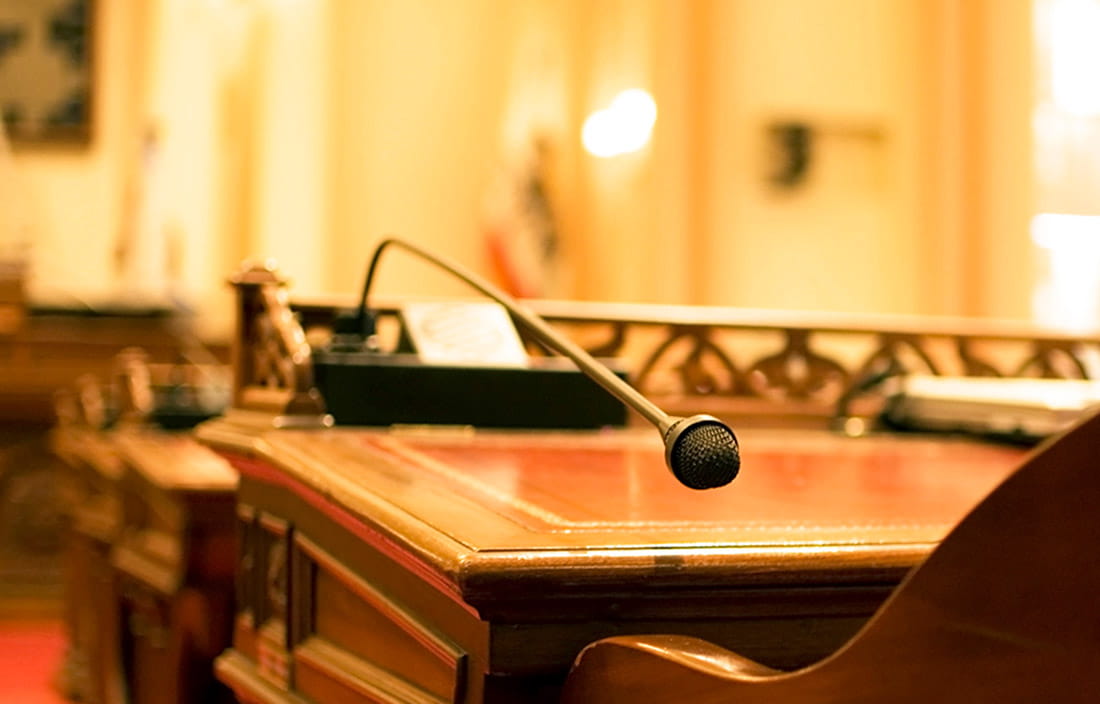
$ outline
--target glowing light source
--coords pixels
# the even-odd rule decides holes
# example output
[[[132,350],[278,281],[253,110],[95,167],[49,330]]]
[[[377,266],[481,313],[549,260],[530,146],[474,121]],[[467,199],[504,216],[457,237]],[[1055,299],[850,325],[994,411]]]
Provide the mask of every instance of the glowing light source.
[[[1094,329],[1100,321],[1100,216],[1056,213],[1040,213],[1033,218],[1031,226],[1032,242],[1046,254],[1047,267],[1036,289],[1033,304],[1035,315],[1040,322],[1057,327],[1073,329]]]
[[[1040,213],[1033,218],[1031,232],[1033,242],[1042,249],[1051,250],[1067,247],[1079,250],[1100,251],[1100,216],[1057,213]]]
[[[594,112],[586,119],[582,129],[582,141],[587,151],[595,156],[607,158],[640,150],[648,143],[657,117],[656,101],[645,91],[640,89],[630,89],[618,94],[609,107]]]
[[[1049,48],[1050,52],[1051,96],[1056,107],[1067,114],[1085,117],[1100,115],[1100,90],[1096,78],[1096,71],[1100,63],[1100,42],[1096,41],[1100,33],[1100,3],[1096,0],[1058,0],[1051,8]]]

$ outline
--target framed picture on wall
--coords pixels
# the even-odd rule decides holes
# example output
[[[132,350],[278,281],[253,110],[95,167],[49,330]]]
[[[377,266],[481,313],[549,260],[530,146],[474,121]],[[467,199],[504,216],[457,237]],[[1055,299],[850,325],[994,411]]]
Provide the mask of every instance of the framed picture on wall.
[[[58,142],[83,143],[89,140],[91,132],[92,70],[91,63],[93,0],[0,0],[0,111],[8,137],[13,142]]]

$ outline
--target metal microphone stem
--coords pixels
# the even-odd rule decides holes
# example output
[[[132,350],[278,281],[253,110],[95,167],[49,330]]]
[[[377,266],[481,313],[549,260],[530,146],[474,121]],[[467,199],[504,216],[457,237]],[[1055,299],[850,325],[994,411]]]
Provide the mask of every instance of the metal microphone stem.
[[[542,319],[493,284],[451,262],[446,261],[414,244],[401,239],[389,238],[379,244],[372,261],[361,303],[361,311],[365,310],[366,297],[377,261],[385,247],[392,245],[405,249],[429,261],[459,278],[465,283],[504,307],[511,315],[519,320],[539,342],[567,357],[613,395],[621,396],[622,400],[665,433],[677,419],[670,416],[639,392],[618,377],[605,366],[595,360],[577,344],[553,331]]]
[[[494,285],[460,266],[404,240],[389,237],[379,244],[371,260],[358,311],[360,331],[366,329],[368,293],[382,252],[390,245],[398,246],[434,264],[501,305],[541,343],[573,361],[584,373],[657,427],[665,445],[666,462],[676,477],[687,486],[697,489],[714,488],[728,483],[739,473],[740,457],[736,436],[726,424],[711,416],[698,415],[687,418],[671,416],[596,360],[576,343],[555,331],[541,318]]]

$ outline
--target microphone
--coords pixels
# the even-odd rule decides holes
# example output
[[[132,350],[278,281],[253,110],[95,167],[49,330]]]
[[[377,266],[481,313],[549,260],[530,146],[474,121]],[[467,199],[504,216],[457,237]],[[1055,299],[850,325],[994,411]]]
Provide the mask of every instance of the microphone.
[[[378,245],[370,262],[357,314],[358,330],[365,331],[374,328],[367,309],[367,299],[378,263],[385,248],[395,246],[415,255],[449,273],[502,306],[540,343],[570,359],[582,372],[628,406],[636,411],[657,428],[664,443],[666,464],[680,483],[694,489],[718,488],[729,483],[738,475],[740,467],[739,443],[731,428],[713,416],[700,414],[688,417],[671,416],[596,360],[580,346],[554,330],[538,315],[483,278],[455,263],[402,239],[386,238]]]

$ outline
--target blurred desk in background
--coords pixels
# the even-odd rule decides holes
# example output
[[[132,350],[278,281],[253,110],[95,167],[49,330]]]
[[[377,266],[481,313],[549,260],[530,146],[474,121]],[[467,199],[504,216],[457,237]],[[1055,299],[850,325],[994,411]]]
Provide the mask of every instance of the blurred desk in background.
[[[57,423],[51,433],[53,451],[68,469],[62,472],[65,546],[65,618],[70,646],[56,682],[69,699],[91,703],[210,702],[228,701],[228,691],[213,679],[211,661],[228,643],[233,586],[235,544],[234,495],[236,476],[221,459],[192,440],[189,427],[220,412],[222,408],[201,404],[219,397],[195,385],[216,382],[220,370],[190,366],[149,364],[142,349],[129,348],[118,354],[110,386],[85,373],[74,387],[59,389],[56,396]]]
[[[230,643],[236,561],[235,472],[213,452],[194,441],[189,432],[172,432],[150,427],[114,431],[110,438],[124,468],[118,485],[122,496],[122,528],[109,552],[118,601],[115,606],[123,625],[115,650],[109,654],[120,662],[130,704],[227,704],[233,700],[229,691],[214,678],[212,662]]]
[[[115,354],[127,347],[139,347],[146,351],[151,361],[174,361],[188,342],[186,324],[171,308],[103,308],[36,306],[32,305],[16,318],[18,325],[8,331],[0,330],[0,423],[36,426],[46,426],[54,421],[52,395],[57,389],[71,385],[80,374],[92,373],[104,379],[110,378]]]
[[[224,348],[199,347],[189,334],[188,322],[170,307],[66,307],[25,304],[9,296],[0,323],[0,609],[36,609],[58,601],[61,583],[59,561],[62,512],[56,461],[48,445],[48,431],[55,419],[52,401],[57,390],[71,387],[80,376],[91,374],[105,381],[111,379],[117,354],[126,347],[142,347],[151,362],[175,362],[198,349],[222,362],[229,357]]]

